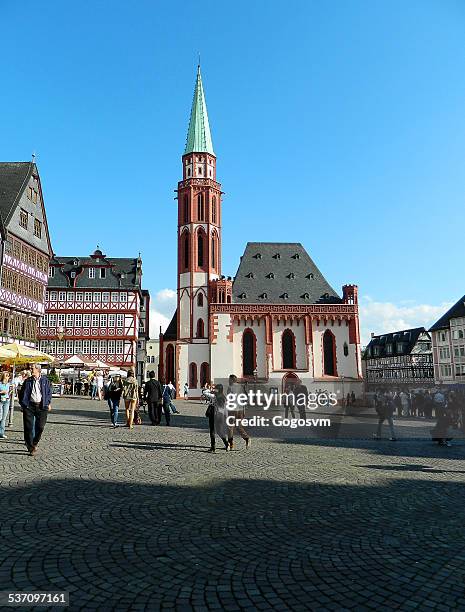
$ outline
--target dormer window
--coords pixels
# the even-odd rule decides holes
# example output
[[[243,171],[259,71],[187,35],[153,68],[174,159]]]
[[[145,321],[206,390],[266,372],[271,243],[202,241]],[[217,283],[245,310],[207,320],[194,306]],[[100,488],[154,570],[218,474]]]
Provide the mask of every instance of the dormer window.
[[[54,266],[50,266],[49,269],[49,278],[54,278],[55,274],[55,268]]]
[[[274,273],[272,272],[271,272],[265,277],[269,279],[274,279],[275,277]]]
[[[302,297],[304,299],[309,299],[310,295],[309,297],[309,293],[305,292],[307,293],[302,294],[301,298]]]
[[[73,262],[73,265],[76,266],[79,264],[79,263],[77,259],[76,258]]]
[[[291,274],[290,272],[287,276],[287,278],[292,279],[293,279],[295,278],[295,274],[291,272]]]
[[[247,297],[246,293],[242,292],[244,293],[241,293],[238,297],[241,299],[245,299]]]
[[[70,276],[72,279],[76,278],[76,272],[74,271],[73,270],[70,274]]]
[[[281,257],[280,253],[277,253],[273,255],[273,258],[278,259],[282,258]]]
[[[310,273],[306,275],[306,278],[309,279],[314,279],[314,274],[312,273]]]
[[[262,257],[261,253],[256,253],[253,257],[256,259],[261,259]]]
[[[259,295],[260,300],[261,299],[267,299],[268,297],[267,293],[265,292]]]
[[[100,277],[101,279],[105,279],[106,277],[106,268],[100,268]]]
[[[286,293],[283,293],[280,297],[283,299],[287,299],[289,298],[288,293],[284,292]]]
[[[88,275],[90,279],[94,279],[95,277],[95,268],[91,267],[90,266]]]
[[[249,272],[246,276],[246,278],[254,278],[254,274],[253,272]]]
[[[299,253],[295,253],[292,257],[294,259],[300,259],[300,255]]]

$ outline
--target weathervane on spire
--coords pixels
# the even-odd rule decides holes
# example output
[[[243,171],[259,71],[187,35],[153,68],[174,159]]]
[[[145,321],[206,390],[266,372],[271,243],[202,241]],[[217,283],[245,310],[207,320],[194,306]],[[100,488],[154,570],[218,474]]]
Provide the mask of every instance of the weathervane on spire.
[[[35,163],[36,158],[36,154],[35,151],[33,151],[32,156],[32,163]]]

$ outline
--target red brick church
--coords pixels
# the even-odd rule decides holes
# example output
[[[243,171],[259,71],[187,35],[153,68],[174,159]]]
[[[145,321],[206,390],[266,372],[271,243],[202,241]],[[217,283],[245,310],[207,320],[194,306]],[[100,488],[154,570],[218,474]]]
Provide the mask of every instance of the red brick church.
[[[353,390],[358,396],[362,385],[357,285],[344,285],[341,296],[332,288],[300,243],[248,242],[234,278],[222,274],[221,253],[222,191],[216,175],[216,157],[213,146],[200,68],[197,74],[186,145],[182,160],[182,179],[178,184],[178,248],[177,309],[165,333],[160,335],[160,378],[175,383],[178,396],[187,381],[191,397],[199,396],[203,385],[208,381],[225,383],[231,373],[264,389],[272,387],[281,390],[287,383],[299,379],[311,390],[324,389],[330,392],[346,393]]]

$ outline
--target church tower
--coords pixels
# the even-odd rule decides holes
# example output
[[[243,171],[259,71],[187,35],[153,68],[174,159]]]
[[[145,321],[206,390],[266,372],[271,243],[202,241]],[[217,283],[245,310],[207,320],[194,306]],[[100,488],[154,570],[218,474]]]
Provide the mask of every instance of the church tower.
[[[221,272],[221,186],[216,180],[216,158],[213,147],[200,68],[198,67],[185,151],[182,157],[183,178],[178,184],[177,194],[178,206],[178,273],[177,296],[177,333],[180,374],[184,372],[187,365],[186,380],[199,389],[205,378],[209,379],[209,282],[218,278]]]

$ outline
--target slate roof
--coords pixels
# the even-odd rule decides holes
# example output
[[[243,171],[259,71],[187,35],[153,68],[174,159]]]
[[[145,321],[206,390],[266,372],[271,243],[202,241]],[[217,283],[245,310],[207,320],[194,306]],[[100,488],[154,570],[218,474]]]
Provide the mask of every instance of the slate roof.
[[[14,211],[28,181],[33,171],[37,171],[33,162],[0,162],[0,214],[3,224],[6,226]]]
[[[378,335],[373,337],[367,346],[363,358],[366,359],[392,357],[398,355],[407,355],[411,353],[417,342],[420,335],[426,332],[427,334],[425,327],[419,327],[410,329]],[[404,350],[397,352],[397,342],[401,342],[405,346]],[[392,353],[387,353],[386,345],[392,344]],[[379,347],[379,353],[375,356],[373,348]]]
[[[449,322],[451,318],[465,317],[465,295],[460,299],[430,328],[430,331],[435,331],[440,329],[444,329],[449,327]]]
[[[95,251],[93,255],[84,257],[76,256],[65,257],[61,256],[54,256],[50,262],[50,266],[56,267],[54,277],[49,277],[48,288],[55,289],[73,287],[74,279],[71,279],[71,272],[75,272],[76,288],[115,289],[119,288],[128,289],[141,289],[141,272],[137,273],[138,261],[141,267],[141,261],[137,258],[115,258],[107,257],[100,251]],[[100,278],[98,267],[107,266],[105,279]],[[89,278],[88,271],[89,267],[96,267],[96,278]]]
[[[177,338],[177,308],[164,334],[163,335],[163,339],[164,341],[171,340],[176,340]]]
[[[232,302],[240,304],[260,303],[281,304],[340,304],[342,300],[326,280],[306,251],[301,243],[248,242],[246,247],[233,283],[232,294]]]

